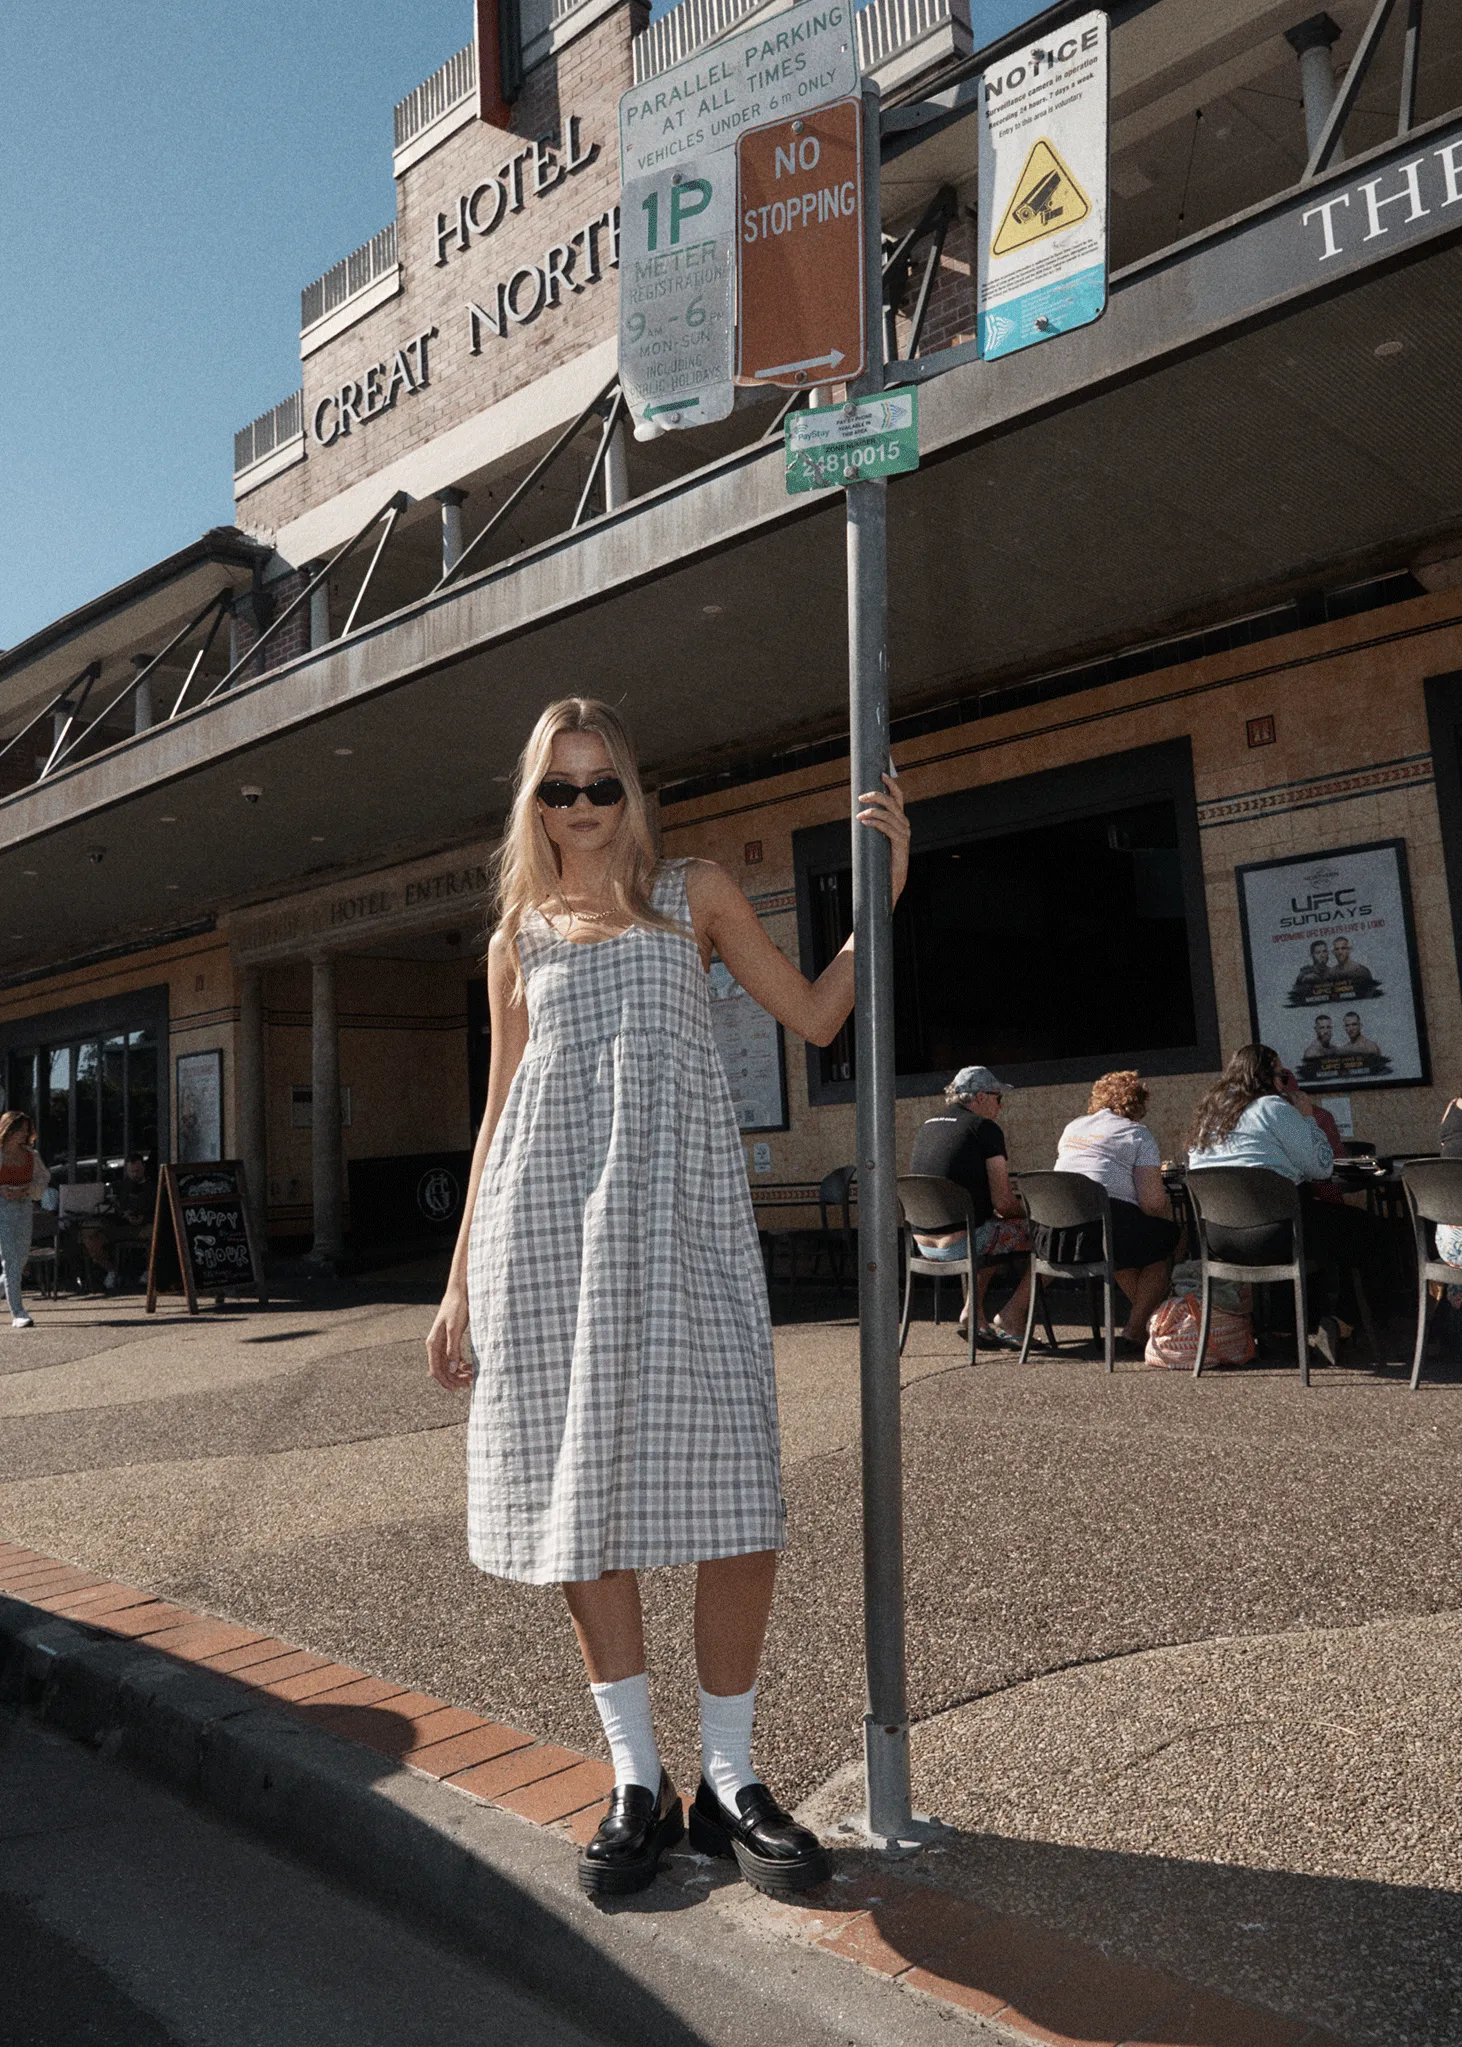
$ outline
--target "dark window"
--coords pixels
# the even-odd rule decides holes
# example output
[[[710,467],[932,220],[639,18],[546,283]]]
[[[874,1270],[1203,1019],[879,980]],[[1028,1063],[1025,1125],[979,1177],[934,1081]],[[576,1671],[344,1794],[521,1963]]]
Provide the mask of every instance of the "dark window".
[[[1216,1062],[1215,1030],[1191,776],[1185,747],[1163,748],[909,806],[915,834],[909,882],[895,918],[896,1067],[902,1094],[934,1092],[961,1065],[976,1059],[1027,1085],[1090,1078],[1114,1064],[1138,1063],[1149,1072],[1203,1070]],[[827,828],[799,836],[799,894],[811,968],[820,973],[845,940],[851,925],[851,877],[846,830]],[[851,1025],[831,1048],[809,1048],[812,1100],[843,1099],[855,1070]],[[1128,789],[1142,801],[1112,802]]]

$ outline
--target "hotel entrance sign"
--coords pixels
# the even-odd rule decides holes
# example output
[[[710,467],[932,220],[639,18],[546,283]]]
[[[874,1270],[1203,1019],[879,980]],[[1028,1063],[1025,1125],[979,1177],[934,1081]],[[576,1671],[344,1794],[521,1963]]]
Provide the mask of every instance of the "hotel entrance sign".
[[[735,231],[734,153],[721,151],[627,183],[622,191],[620,213],[619,377],[638,438],[650,438],[660,429],[702,426],[728,417],[734,404],[732,287]]]
[[[856,379],[863,371],[867,354],[863,288],[862,103],[856,97],[808,114],[752,131],[738,141],[738,381],[744,384],[801,387]]]
[[[981,354],[987,359],[1015,352],[1095,321],[1105,309],[1107,293],[1108,75],[1108,16],[1097,10],[992,65],[982,78],[980,100],[979,323]]]
[[[742,131],[847,97],[859,89],[853,0],[803,0],[801,4],[763,20],[757,27],[718,43],[623,94],[619,104],[621,179],[623,183],[732,146]]]

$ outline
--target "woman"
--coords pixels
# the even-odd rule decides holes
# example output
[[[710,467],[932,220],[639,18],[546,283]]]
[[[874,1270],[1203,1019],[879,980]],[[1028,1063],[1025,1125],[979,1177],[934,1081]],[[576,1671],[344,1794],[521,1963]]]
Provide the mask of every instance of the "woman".
[[[574,697],[548,707],[521,758],[499,869],[498,923],[486,957],[493,1046],[489,1092],[447,1291],[427,1342],[431,1374],[448,1389],[474,1381],[461,1344],[470,1319],[475,1376],[469,1434],[469,1551],[479,1569],[525,1583],[562,1583],[614,1763],[615,1790],[579,1870],[589,1896],[643,1889],[683,1828],[677,1795],[661,1765],[651,1719],[637,1569],[693,1561],[699,1565],[694,1623],[704,1772],[691,1814],[691,1840],[702,1851],[736,1858],[745,1877],[777,1896],[826,1880],[830,1865],[816,1837],[795,1825],[753,1773],[750,1758],[755,1682],[784,1530],[770,1321],[741,1144],[711,1028],[706,975],[713,949],[755,1000],[808,1041],[831,1043],[854,1003],[852,939],[813,985],[772,944],[734,879],[712,861],[658,862],[629,734],[608,705]],[[907,877],[908,827],[895,783],[860,798],[859,821],[889,838],[895,899]]]
[[[36,1132],[32,1119],[22,1111],[10,1110],[0,1115],[0,1257],[3,1261],[4,1284],[14,1331],[28,1330],[34,1325],[22,1302],[22,1277],[32,1244],[33,1206],[49,1185],[50,1173],[35,1150]]]
[[[1190,1139],[1189,1172],[1220,1165],[1261,1166],[1301,1186],[1306,1251],[1324,1267],[1326,1288],[1332,1308],[1339,1300],[1340,1283],[1370,1260],[1373,1236],[1370,1217],[1348,1206],[1315,1199],[1318,1186],[1331,1178],[1335,1155],[1315,1119],[1314,1105],[1286,1072],[1275,1050],[1253,1043],[1234,1053],[1214,1086],[1200,1099]],[[1241,1263],[1283,1262],[1293,1256],[1287,1225],[1231,1230],[1209,1225],[1208,1240],[1214,1255]],[[1329,1363],[1336,1362],[1340,1340],[1351,1328],[1326,1311],[1312,1340]]]
[[[1087,1114],[1068,1123],[1060,1138],[1054,1170],[1082,1175],[1105,1187],[1110,1198],[1115,1276],[1131,1307],[1121,1340],[1124,1346],[1140,1350],[1145,1346],[1148,1320],[1166,1294],[1170,1260],[1180,1235],[1163,1180],[1159,1147],[1144,1123],[1150,1093],[1135,1070],[1105,1074],[1093,1086]],[[1099,1244],[1082,1245],[1068,1253],[1073,1263],[1101,1255]]]

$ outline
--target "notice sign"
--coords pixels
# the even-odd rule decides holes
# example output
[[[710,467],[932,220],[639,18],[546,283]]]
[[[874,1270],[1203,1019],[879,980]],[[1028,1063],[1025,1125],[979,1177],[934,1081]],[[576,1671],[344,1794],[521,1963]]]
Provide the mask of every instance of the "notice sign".
[[[738,142],[738,382],[798,387],[855,378],[864,368],[866,348],[864,329],[861,99],[854,99],[748,133]]]
[[[916,387],[906,387],[842,406],[790,413],[784,424],[787,491],[792,494],[916,470],[919,460]]]
[[[723,962],[713,961],[708,978],[713,1035],[725,1070],[739,1129],[745,1131],[780,1130],[788,1128],[781,1025],[740,986]]]
[[[1403,840],[1248,865],[1236,870],[1255,1038],[1273,1047],[1305,1087],[1326,1089],[1426,1083],[1428,1068]]]
[[[980,104],[979,327],[983,357],[1004,356],[1090,323],[1104,311],[1107,297],[1108,81],[1108,17],[1098,10],[1002,60],[983,75]]]
[[[859,76],[852,0],[804,0],[801,4],[762,19],[754,29],[721,40],[685,63],[664,72],[623,94],[619,106],[622,183],[731,146],[742,131],[796,112],[806,112],[857,92]]]
[[[631,182],[623,188],[620,211],[619,375],[638,439],[650,438],[657,429],[692,427],[727,418],[734,404],[732,298],[735,243],[735,154],[728,149]]]

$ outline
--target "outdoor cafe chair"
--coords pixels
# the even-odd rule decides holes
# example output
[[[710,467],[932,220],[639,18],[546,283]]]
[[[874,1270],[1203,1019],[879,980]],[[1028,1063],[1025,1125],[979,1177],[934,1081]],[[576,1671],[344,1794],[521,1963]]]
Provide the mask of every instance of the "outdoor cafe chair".
[[[978,1311],[977,1275],[982,1261],[974,1248],[976,1226],[969,1191],[952,1181],[936,1175],[906,1175],[895,1181],[904,1224],[905,1286],[898,1348],[902,1355],[910,1323],[914,1278],[923,1275],[935,1280],[935,1322],[939,1321],[940,1283],[944,1278],[963,1277],[968,1285],[968,1361],[973,1366],[977,1353]],[[921,1252],[914,1231],[930,1235],[959,1229],[966,1231],[966,1255],[960,1260],[932,1260]]]
[[[26,1262],[35,1274],[41,1296],[56,1300],[58,1291],[58,1237],[56,1215],[39,1209],[34,1217],[32,1243]]]
[[[1035,1323],[1038,1295],[1051,1347],[1057,1349],[1045,1297],[1046,1280],[1073,1280],[1101,1286],[1104,1316],[1102,1334],[1106,1372],[1115,1370],[1115,1276],[1110,1198],[1103,1185],[1082,1175],[1055,1171],[1019,1174],[1018,1190],[1032,1228],[1031,1287],[1020,1362],[1027,1361]],[[1035,1248],[1035,1230],[1074,1231],[1100,1224],[1102,1251],[1100,1258],[1073,1262],[1042,1257]]]
[[[1212,1286],[1214,1279],[1243,1284],[1289,1284],[1294,1290],[1297,1361],[1302,1385],[1309,1386],[1308,1307],[1307,1278],[1320,1264],[1305,1251],[1303,1212],[1298,1186],[1284,1176],[1262,1167],[1216,1166],[1189,1171],[1187,1185],[1197,1225],[1202,1272],[1199,1340],[1194,1362],[1194,1377],[1201,1375],[1212,1317]],[[1256,1230],[1286,1225],[1290,1232],[1291,1258],[1275,1262],[1248,1264],[1217,1258],[1210,1249],[1209,1228]],[[1353,1269],[1351,1275],[1362,1322],[1373,1359],[1380,1358],[1361,1275]]]
[[[856,1265],[851,1215],[855,1197],[856,1167],[846,1166],[833,1169],[820,1181],[817,1198],[820,1221],[819,1229],[771,1228],[759,1224],[758,1232],[768,1287],[773,1284],[777,1249],[784,1247],[787,1253],[787,1285],[796,1285],[800,1279],[798,1250],[805,1245],[811,1248],[810,1266],[805,1275],[810,1282],[817,1279],[819,1262],[825,1258],[833,1280],[840,1286]],[[841,1211],[841,1225],[829,1223],[829,1211]]]
[[[839,1286],[855,1270],[855,1254],[852,1220],[857,1174],[855,1166],[842,1166],[825,1174],[819,1186],[818,1201],[822,1237],[814,1242],[814,1272],[818,1256],[826,1252]],[[841,1221],[830,1225],[829,1211],[840,1212]]]
[[[1417,1332],[1410,1389],[1418,1389],[1422,1369],[1430,1305],[1429,1282],[1457,1287],[1462,1286],[1462,1270],[1436,1258],[1428,1225],[1462,1225],[1462,1160],[1437,1157],[1404,1163],[1400,1172],[1414,1228],[1418,1290]]]

